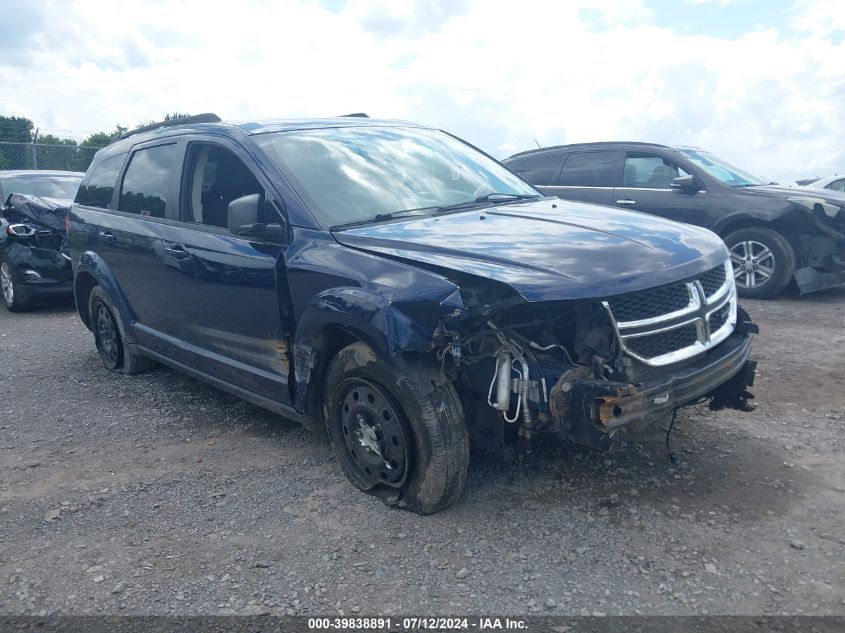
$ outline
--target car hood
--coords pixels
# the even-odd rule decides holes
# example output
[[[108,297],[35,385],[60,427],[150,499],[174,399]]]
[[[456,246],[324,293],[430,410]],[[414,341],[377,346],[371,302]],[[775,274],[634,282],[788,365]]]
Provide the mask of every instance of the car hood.
[[[29,195],[12,193],[7,200],[7,207],[35,222],[58,232],[64,235],[64,219],[72,204],[71,200],[41,197]]]
[[[795,197],[813,197],[832,202],[841,206],[845,205],[845,193],[827,189],[802,186],[797,186],[791,187],[779,185],[759,185],[739,188],[742,190],[752,194],[763,195],[785,199]]]
[[[603,297],[645,289],[700,274],[724,262],[728,253],[720,238],[708,230],[639,213],[623,211],[610,207],[545,198],[541,200],[466,211],[434,217],[415,218],[341,230],[334,233],[335,240],[347,246],[435,268],[447,275],[452,270],[506,283],[528,301],[541,301]]]

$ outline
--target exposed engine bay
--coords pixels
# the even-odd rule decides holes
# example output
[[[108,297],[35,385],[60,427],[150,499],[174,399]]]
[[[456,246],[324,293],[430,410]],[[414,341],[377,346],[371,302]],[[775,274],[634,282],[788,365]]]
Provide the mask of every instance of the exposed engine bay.
[[[448,331],[449,342],[437,355],[454,373],[476,440],[492,452],[516,441],[529,453],[537,435],[548,433],[600,448],[611,448],[624,443],[628,431],[656,420],[682,406],[709,400],[711,407],[750,410],[747,388],[753,384],[755,363],[747,359],[755,326],[737,305],[735,286],[726,264],[697,278],[626,296],[603,299],[531,304],[514,297],[491,297],[489,287],[482,291],[464,283],[461,292],[468,310],[456,330]]]
[[[29,292],[40,292],[69,291],[72,278],[72,270],[65,232],[64,221],[69,207],[65,203],[29,195],[11,194],[0,212],[0,258],[15,268]]]

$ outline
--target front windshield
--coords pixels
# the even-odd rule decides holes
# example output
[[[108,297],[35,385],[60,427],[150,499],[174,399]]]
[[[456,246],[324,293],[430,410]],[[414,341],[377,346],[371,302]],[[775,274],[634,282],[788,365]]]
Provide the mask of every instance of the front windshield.
[[[4,196],[8,196],[13,193],[43,197],[65,199],[74,199],[81,182],[82,176],[15,176],[4,180],[3,185]]]
[[[496,162],[462,142],[441,131],[415,128],[362,126],[291,131],[262,134],[255,137],[258,143],[280,167],[293,177],[294,185],[309,204],[321,224],[328,227],[368,221],[381,216],[415,210],[431,210],[450,205],[471,202],[484,195],[496,193],[518,196],[540,196],[537,191]]]
[[[768,184],[768,181],[737,168],[708,152],[694,149],[681,149],[680,152],[684,155],[692,162],[706,171],[711,175],[727,185],[740,187],[744,186],[761,185]]]

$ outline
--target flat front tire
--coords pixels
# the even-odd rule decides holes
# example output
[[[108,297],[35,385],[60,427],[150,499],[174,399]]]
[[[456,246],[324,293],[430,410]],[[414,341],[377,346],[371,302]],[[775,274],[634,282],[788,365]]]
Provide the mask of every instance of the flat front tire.
[[[324,410],[326,425],[334,451],[345,474],[358,489],[380,498],[385,502],[421,514],[432,514],[449,507],[461,496],[466,481],[469,452],[468,432],[460,402],[452,384],[440,378],[437,371],[420,363],[401,369],[383,360],[366,344],[357,342],[341,350],[331,362],[327,371]]]
[[[775,297],[783,291],[790,282],[795,272],[796,260],[794,252],[788,241],[780,233],[765,227],[747,227],[732,232],[724,238],[725,243],[730,251],[730,256],[738,293],[742,297],[763,299]]]

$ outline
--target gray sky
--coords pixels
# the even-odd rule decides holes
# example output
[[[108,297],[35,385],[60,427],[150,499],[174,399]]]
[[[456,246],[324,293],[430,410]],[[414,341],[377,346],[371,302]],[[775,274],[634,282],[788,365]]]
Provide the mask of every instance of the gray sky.
[[[699,145],[755,173],[784,182],[811,175],[824,176],[845,171],[845,14],[841,0],[649,0],[543,2],[480,0],[358,0],[219,2],[0,1],[0,77],[0,113],[27,116],[43,129],[81,133],[112,129],[116,123],[132,126],[173,111],[215,112],[225,119],[319,116],[364,111],[373,116],[408,119],[443,127],[501,158],[540,144],[620,139]]]

